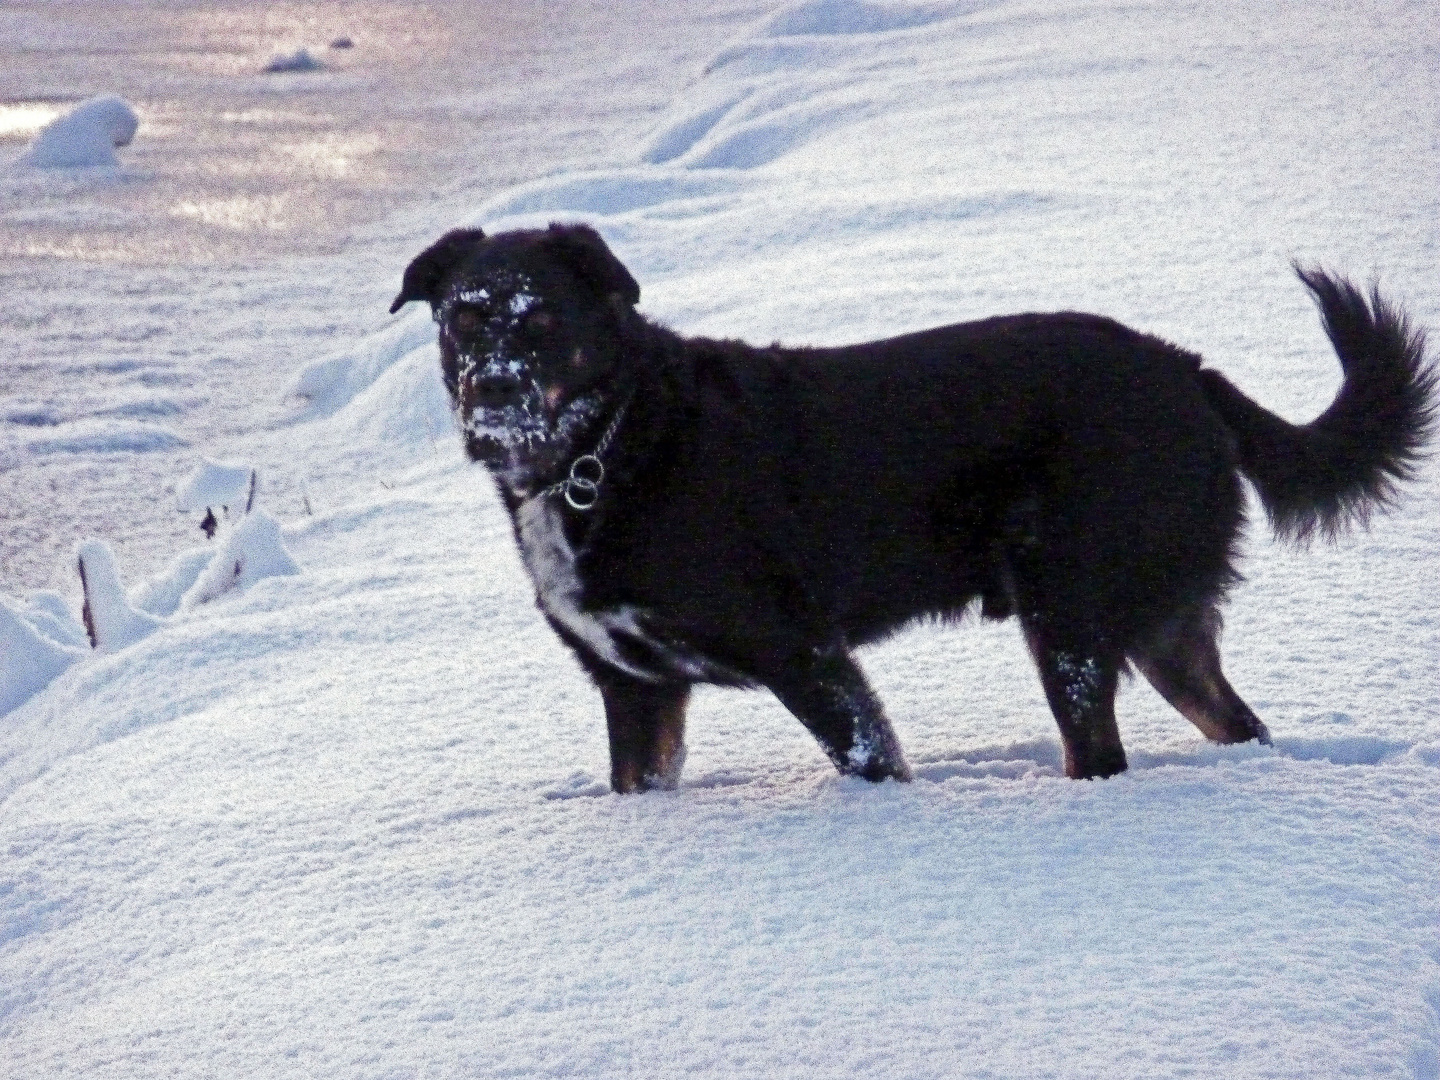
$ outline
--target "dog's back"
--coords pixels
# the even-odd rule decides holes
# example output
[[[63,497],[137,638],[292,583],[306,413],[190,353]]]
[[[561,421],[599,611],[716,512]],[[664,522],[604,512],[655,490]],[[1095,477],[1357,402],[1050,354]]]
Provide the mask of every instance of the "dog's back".
[[[856,643],[874,639],[922,615],[956,616],[980,596],[993,614],[1014,610],[1004,551],[1016,543],[1058,573],[1047,592],[1073,594],[1074,619],[1103,618],[1110,633],[1127,641],[1164,618],[1174,605],[1216,596],[1228,580],[1228,544],[1238,524],[1240,505],[1231,440],[1196,380],[1198,357],[1095,316],[1065,314],[989,319],[839,349],[757,350],[728,343],[693,341],[691,416],[680,428],[665,475],[684,490],[650,489],[654,513],[648,550],[664,565],[656,578],[696,598],[729,593],[738,582],[715,587],[712,568],[739,563],[804,580],[808,602]],[[676,535],[695,536],[706,549],[686,575],[659,551],[673,548]],[[750,550],[742,557],[707,549],[738,532]]]

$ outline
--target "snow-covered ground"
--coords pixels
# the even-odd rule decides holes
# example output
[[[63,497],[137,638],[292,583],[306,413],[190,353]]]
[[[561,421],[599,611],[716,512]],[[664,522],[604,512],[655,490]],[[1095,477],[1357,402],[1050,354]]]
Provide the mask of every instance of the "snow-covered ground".
[[[707,690],[692,705],[686,779],[675,793],[610,796],[600,700],[537,614],[501,507],[451,436],[427,313],[414,310],[291,373],[311,403],[296,423],[248,436],[248,456],[347,481],[345,499],[236,529],[109,602],[143,631],[127,647],[88,653],[77,613],[54,594],[15,595],[0,612],[14,638],[77,660],[0,724],[0,1076],[445,1077],[449,1076],[1440,1077],[1440,468],[1430,462],[1400,510],[1335,546],[1290,551],[1253,528],[1223,647],[1231,680],[1274,732],[1275,747],[1212,748],[1140,683],[1125,688],[1119,708],[1132,771],[1102,783],[1063,780],[1052,722],[1013,626],[920,627],[862,656],[917,770],[910,786],[839,780],[797,723],[765,695]],[[472,216],[489,229],[574,217],[597,225],[642,282],[644,310],[685,331],[826,344],[1016,309],[1096,309],[1199,350],[1254,397],[1295,420],[1319,412],[1338,385],[1338,368],[1289,259],[1379,278],[1421,325],[1440,328],[1435,271],[1440,222],[1440,10],[1427,3],[1148,4],[1038,0],[903,3],[811,0],[779,9],[720,50],[622,166],[566,170],[495,196]],[[265,573],[221,573],[246,552]]]

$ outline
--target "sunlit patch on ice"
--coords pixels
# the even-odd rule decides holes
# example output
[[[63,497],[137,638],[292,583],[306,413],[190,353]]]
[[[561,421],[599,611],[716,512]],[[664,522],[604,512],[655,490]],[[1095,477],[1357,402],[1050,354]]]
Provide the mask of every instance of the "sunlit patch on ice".
[[[181,199],[170,208],[171,216],[194,220],[207,225],[236,230],[263,229],[282,232],[294,223],[286,214],[289,196],[282,195],[239,195],[207,199]]]
[[[275,152],[293,160],[311,174],[319,178],[338,179],[351,175],[361,159],[377,153],[382,149],[383,141],[376,134],[350,135],[330,133],[298,142],[277,144]]]
[[[32,136],[60,115],[63,106],[48,102],[21,102],[0,103],[0,139]]]

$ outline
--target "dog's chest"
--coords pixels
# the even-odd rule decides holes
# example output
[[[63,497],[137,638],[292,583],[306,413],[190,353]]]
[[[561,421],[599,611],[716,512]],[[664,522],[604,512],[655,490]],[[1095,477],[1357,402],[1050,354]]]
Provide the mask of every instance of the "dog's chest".
[[[577,567],[577,556],[565,533],[563,513],[558,499],[544,495],[527,500],[514,512],[520,553],[536,589],[538,602],[543,611],[581,641],[602,661],[638,678],[656,682],[666,673],[699,678],[704,674],[699,665],[673,647],[655,639],[642,625],[643,612],[631,605],[595,610],[586,609],[586,589]],[[621,641],[630,647],[622,652]],[[641,654],[650,662],[640,661]]]

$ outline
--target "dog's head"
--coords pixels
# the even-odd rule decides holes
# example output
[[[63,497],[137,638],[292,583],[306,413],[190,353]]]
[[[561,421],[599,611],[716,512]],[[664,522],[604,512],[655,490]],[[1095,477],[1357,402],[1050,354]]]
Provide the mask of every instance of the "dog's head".
[[[452,230],[414,259],[405,272],[401,291],[390,308],[392,313],[411,300],[427,300],[438,323],[442,373],[462,428],[469,457],[492,468],[517,493],[552,475],[597,437],[596,425],[627,389],[620,346],[621,334],[639,298],[639,286],[594,230],[584,225],[552,225],[547,229],[514,231],[487,237],[478,229]]]

